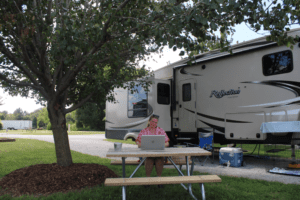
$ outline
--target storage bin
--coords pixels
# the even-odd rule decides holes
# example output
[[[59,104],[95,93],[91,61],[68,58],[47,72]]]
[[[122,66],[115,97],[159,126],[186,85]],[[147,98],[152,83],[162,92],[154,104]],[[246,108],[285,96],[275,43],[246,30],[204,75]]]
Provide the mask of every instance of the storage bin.
[[[230,162],[230,166],[236,167],[240,167],[242,165],[243,159],[243,152],[241,148],[224,147],[220,149],[219,154],[219,160],[220,164],[224,164]]]

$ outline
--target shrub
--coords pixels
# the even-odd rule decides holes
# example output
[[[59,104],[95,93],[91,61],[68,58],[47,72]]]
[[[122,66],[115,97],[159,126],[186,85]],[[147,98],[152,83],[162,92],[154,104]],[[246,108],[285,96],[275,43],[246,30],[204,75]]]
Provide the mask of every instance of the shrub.
[[[50,122],[47,124],[47,130],[52,130],[52,126]]]
[[[70,125],[70,130],[73,131],[78,131],[78,129],[75,123]]]
[[[0,130],[4,129],[3,128],[3,125],[1,121],[0,122]]]

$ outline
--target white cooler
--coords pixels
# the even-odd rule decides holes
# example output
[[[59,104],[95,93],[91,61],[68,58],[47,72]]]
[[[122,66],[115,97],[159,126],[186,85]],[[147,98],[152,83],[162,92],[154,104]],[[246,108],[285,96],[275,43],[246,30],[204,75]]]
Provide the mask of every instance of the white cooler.
[[[241,148],[225,147],[224,147],[220,149],[219,154],[219,160],[220,164],[228,163],[228,161],[230,162],[230,166],[236,167],[240,167],[242,165],[243,159],[243,152]]]

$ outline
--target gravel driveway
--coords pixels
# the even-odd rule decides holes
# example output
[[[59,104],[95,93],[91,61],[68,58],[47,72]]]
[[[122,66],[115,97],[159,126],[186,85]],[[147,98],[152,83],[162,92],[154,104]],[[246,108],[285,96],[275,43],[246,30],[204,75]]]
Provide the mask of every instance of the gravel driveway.
[[[195,166],[194,171],[205,172],[218,175],[229,175],[239,177],[244,177],[253,179],[257,179],[269,181],[276,181],[281,182],[287,184],[300,184],[300,176],[293,176],[274,174],[267,172],[265,169],[273,165],[273,162],[269,160],[262,160],[250,157],[244,157],[244,161],[248,164],[245,166],[237,168],[233,167],[227,167],[219,164],[218,155],[215,155],[214,165],[211,162],[211,160],[207,160],[203,167],[197,161]],[[69,135],[69,141],[71,150],[77,151],[85,154],[89,154],[95,156],[106,158],[106,153],[109,148],[113,148],[113,143],[102,140],[106,138],[104,134],[96,134],[94,135]],[[0,133],[0,137],[21,138],[36,139],[40,140],[54,143],[53,135],[15,135],[3,133]],[[137,145],[126,144],[122,144],[123,148],[124,147],[138,148]],[[125,160],[138,160],[138,158],[130,158],[130,157]],[[164,168],[174,168],[173,166],[169,166],[165,165]],[[121,160],[121,158],[113,158],[117,160]],[[181,169],[187,169],[184,165]],[[200,159],[203,160],[203,158]]]

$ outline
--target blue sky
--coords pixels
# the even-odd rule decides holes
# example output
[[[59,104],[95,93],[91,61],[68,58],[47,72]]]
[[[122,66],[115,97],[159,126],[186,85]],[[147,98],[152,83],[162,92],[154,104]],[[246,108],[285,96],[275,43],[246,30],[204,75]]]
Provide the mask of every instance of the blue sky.
[[[7,113],[13,113],[16,109],[20,107],[22,110],[30,113],[37,109],[43,107],[37,104],[36,104],[34,99],[27,98],[23,98],[19,96],[15,97],[12,97],[7,94],[9,93],[4,93],[2,89],[0,87],[0,96],[4,98],[3,99],[4,105],[0,106],[0,111],[4,111],[5,110],[9,112]],[[153,55],[153,59],[155,59],[155,61],[148,61],[142,62],[140,63],[141,67],[144,63],[145,64],[147,69],[149,66],[151,70],[156,70],[167,65],[168,62],[172,63],[177,61],[181,59],[182,58],[178,55],[180,51],[180,50],[175,51],[175,52],[171,49],[166,48],[163,54],[163,56],[159,57],[159,55]],[[235,27],[236,31],[233,37],[233,44],[236,44],[237,40],[240,44],[240,42],[251,40],[269,34],[266,32],[261,31],[258,33],[256,33],[249,29],[245,24],[242,24]],[[299,25],[295,25],[289,28],[292,28],[290,29],[299,28],[300,26]]]

